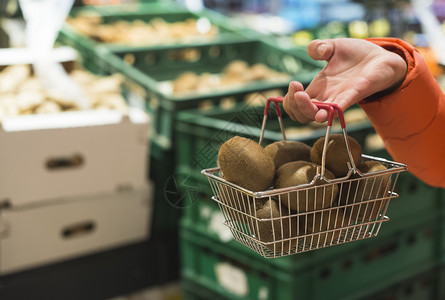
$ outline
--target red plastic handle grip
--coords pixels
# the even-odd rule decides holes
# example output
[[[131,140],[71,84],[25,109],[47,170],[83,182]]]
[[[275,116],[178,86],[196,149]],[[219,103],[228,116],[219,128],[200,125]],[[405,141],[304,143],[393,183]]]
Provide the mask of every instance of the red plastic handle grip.
[[[279,107],[279,103],[282,103],[284,99],[284,97],[278,96],[274,97],[269,97],[267,100],[264,111],[264,115],[268,115],[269,110],[270,106],[270,102],[274,102],[275,106],[276,113],[278,117],[280,117],[282,116],[281,111]]]
[[[346,126],[344,118],[343,111],[337,104],[324,102],[318,102],[314,101],[313,103],[319,108],[324,109],[329,111],[328,124],[328,126],[332,126],[334,115],[334,111],[336,110],[338,114],[338,116],[340,120],[341,128],[345,128]]]
[[[347,127],[346,126],[344,118],[343,111],[337,104],[331,103],[314,101],[313,103],[318,107],[318,108],[327,110],[329,113],[328,122],[328,126],[332,126],[335,111],[337,111],[341,126],[343,129]],[[281,103],[284,101],[284,97],[278,96],[274,97],[270,97],[268,98],[265,106],[264,115],[267,115],[269,111],[270,106],[270,102],[274,102],[278,118],[279,117],[281,117],[281,112],[279,108],[279,103]]]

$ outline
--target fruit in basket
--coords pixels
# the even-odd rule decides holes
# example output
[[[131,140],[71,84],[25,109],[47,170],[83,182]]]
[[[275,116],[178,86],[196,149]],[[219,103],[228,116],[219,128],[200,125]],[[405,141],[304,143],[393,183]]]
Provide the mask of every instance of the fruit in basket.
[[[258,209],[256,211],[255,215],[259,220],[254,218],[250,218],[249,226],[256,238],[261,241],[267,243],[266,247],[278,254],[281,252],[288,252],[296,247],[296,239],[283,241],[283,239],[289,239],[297,236],[297,218],[289,216],[288,209],[280,206],[274,199],[268,199],[260,205],[257,205]]]
[[[326,168],[330,170],[336,177],[342,177],[346,176],[349,170],[347,163],[350,163],[349,157],[347,152],[345,140],[343,134],[332,134],[329,138],[326,151]],[[325,137],[323,136],[316,141],[312,147],[311,154],[311,161],[317,164],[321,164]],[[359,143],[353,138],[348,136],[349,145],[354,162],[357,166],[361,161],[362,149]]]
[[[220,148],[218,155],[218,164],[225,179],[244,188],[254,192],[268,189],[272,185],[275,173],[275,167],[272,159],[263,147],[254,141],[240,136],[235,136],[223,144]]]
[[[341,230],[335,230],[348,225],[347,222],[348,220],[343,212],[339,207],[335,209],[327,210],[322,212],[318,212],[309,214],[305,217],[300,219],[300,229],[303,234],[313,234],[313,235],[306,237],[306,242],[310,243],[313,245],[319,245],[320,247],[325,244],[338,242],[340,237],[342,233],[346,233],[347,229]],[[329,230],[333,231],[325,232]]]
[[[337,196],[338,190],[337,184],[329,184],[320,179],[314,179],[315,176],[320,173],[321,166],[310,162],[301,161],[287,163],[280,167],[276,173],[275,188],[279,188],[292,187],[311,183],[313,181],[314,186],[309,187],[298,191],[292,191],[281,195],[281,200],[283,204],[293,210],[301,212],[311,211],[326,208],[331,206]],[[335,179],[334,174],[327,169],[325,171],[325,177],[328,179]]]
[[[273,143],[266,146],[265,149],[273,160],[275,165],[275,169],[277,170],[286,163],[294,161],[310,161],[310,157],[311,147],[302,142],[296,141],[278,141]]]
[[[350,182],[345,183],[339,198],[339,205],[349,205],[359,203],[359,204],[346,207],[346,212],[353,222],[368,222],[375,219],[386,204],[386,200],[374,200],[376,199],[383,198],[388,192],[391,182],[391,174],[385,174],[368,177],[361,177],[357,174],[353,174],[350,179],[357,179]],[[356,167],[364,174],[387,170],[385,166],[379,162],[375,161],[365,161]],[[369,201],[371,202],[360,203],[364,201]]]
[[[384,174],[368,179],[364,188],[364,199],[372,199],[384,197],[386,193],[387,193],[391,183],[391,174]],[[368,160],[370,161],[365,161],[358,165],[358,169],[363,173],[372,173],[387,170],[387,169],[384,165],[377,161]]]

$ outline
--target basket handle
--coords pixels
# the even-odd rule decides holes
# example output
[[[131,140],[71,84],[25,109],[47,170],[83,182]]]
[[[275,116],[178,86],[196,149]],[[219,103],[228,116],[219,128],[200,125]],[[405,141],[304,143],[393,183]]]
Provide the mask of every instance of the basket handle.
[[[283,140],[287,140],[282,119],[282,114],[278,103],[282,103],[285,97],[277,96],[274,97],[269,97],[266,102],[261,130],[260,138],[259,140],[259,144],[261,145],[264,135],[265,128],[267,120],[271,102],[274,102],[275,106],[275,111],[279,121],[281,131],[283,135]]]
[[[345,122],[342,108],[338,105],[334,103],[323,102],[313,101],[313,102],[318,108],[327,110],[329,114],[325,138],[324,143],[322,156],[322,160],[320,178],[321,178],[327,181],[325,177],[324,178],[326,168],[325,164],[326,158],[327,147],[335,113],[337,112],[345,141],[347,153],[349,158],[350,168],[352,170],[355,172],[357,171],[352,155],[350,148],[348,136],[346,130],[346,124]],[[286,140],[286,136],[282,119],[281,111],[278,104],[284,102],[284,97],[280,96],[276,96],[274,97],[270,97],[267,99],[264,111],[264,114],[260,137],[259,144],[261,144],[263,139],[268,113],[270,108],[270,103],[274,102],[275,106],[275,110],[279,121],[281,130],[283,135],[283,139]],[[349,178],[349,174],[345,176]]]

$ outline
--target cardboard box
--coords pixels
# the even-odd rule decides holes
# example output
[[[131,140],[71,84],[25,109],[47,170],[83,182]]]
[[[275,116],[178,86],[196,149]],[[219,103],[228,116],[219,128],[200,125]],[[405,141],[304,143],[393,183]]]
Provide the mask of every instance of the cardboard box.
[[[67,198],[60,201],[25,207],[18,207],[0,210],[0,275],[6,274],[92,253],[143,240],[149,238],[153,203],[153,186],[146,186],[133,191],[125,191]]]
[[[28,115],[4,118],[0,125],[0,207],[29,205],[35,202],[48,201],[65,197],[74,197],[100,193],[110,193],[125,189],[135,189],[143,187],[147,179],[150,120],[147,114],[139,109],[131,108],[127,114],[112,110],[77,111],[54,114]]]

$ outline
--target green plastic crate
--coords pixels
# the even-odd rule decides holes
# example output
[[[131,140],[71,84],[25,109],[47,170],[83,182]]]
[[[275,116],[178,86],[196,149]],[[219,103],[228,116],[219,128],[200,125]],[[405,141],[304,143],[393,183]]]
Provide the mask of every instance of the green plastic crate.
[[[221,296],[210,290],[203,287],[192,280],[190,280],[186,278],[182,278],[181,283],[181,285],[183,293],[183,299],[186,300],[210,300],[208,299],[217,300],[229,300],[228,298],[224,297]]]
[[[172,2],[161,1],[153,3],[137,3],[121,5],[99,6],[89,6],[73,8],[70,13],[70,17],[100,17],[103,24],[109,24],[118,21],[130,21],[140,20],[147,23],[156,18],[163,19],[166,23],[181,22],[190,19],[206,18],[212,24],[218,28],[218,34],[213,37],[202,39],[190,39],[190,41],[181,41],[169,43],[175,47],[205,42],[216,42],[229,40],[234,41],[240,40],[244,37],[238,32],[246,31],[250,31],[239,22],[235,22],[223,15],[208,9],[204,9],[200,11],[191,11],[182,6]],[[157,44],[136,45],[115,43],[103,43],[85,35],[68,23],[65,23],[60,33],[60,38],[66,39],[75,48],[90,50],[94,50],[99,47],[103,47],[110,51],[125,51],[137,48],[157,48]]]
[[[223,110],[227,101],[239,103],[245,101],[246,97],[252,93],[266,91],[274,89],[286,90],[291,79],[300,81],[304,84],[308,84],[321,68],[320,64],[314,61],[306,54],[281,50],[257,40],[246,40],[238,42],[227,42],[202,44],[179,49],[167,46],[149,50],[142,49],[130,51],[121,51],[107,57],[107,61],[133,81],[144,87],[143,96],[146,101],[146,111],[153,116],[155,135],[166,142],[170,147],[175,145],[174,136],[175,126],[178,112],[189,109],[213,106]],[[280,80],[256,81],[240,85],[199,93],[173,94],[165,90],[165,86],[184,72],[192,71],[197,74],[206,73],[214,74],[222,72],[225,66],[235,60],[243,60],[251,65],[255,63],[263,63],[273,70],[288,73],[292,77]],[[176,57],[185,51],[194,51],[198,58],[192,61]],[[127,63],[130,57],[131,64]]]
[[[176,176],[174,151],[170,150],[166,150],[160,145],[153,141],[150,148],[150,168],[149,177],[154,184],[154,191],[152,235],[157,236],[163,236],[178,232],[179,221],[183,211],[182,203],[179,203],[180,196],[177,188],[174,183]]]
[[[263,299],[347,299],[347,296],[356,293],[368,295],[411,277],[415,274],[431,269],[438,264],[438,241],[439,221],[435,219],[404,231],[395,233],[377,242],[325,260],[313,259],[304,267],[298,264],[288,264],[285,268],[270,262],[274,260],[260,259],[239,251],[235,248],[202,235],[191,226],[181,226],[180,234],[181,238],[182,276],[199,284],[223,297],[231,299],[258,299],[258,295],[262,295]],[[225,269],[227,276],[235,281],[226,280],[221,274]]]
[[[395,284],[392,286],[369,296],[358,296],[349,299],[374,300],[386,299],[397,300],[438,300],[438,290],[439,286],[438,273],[439,272],[437,267],[432,269]]]
[[[437,268],[434,268],[406,280],[404,280],[395,284],[390,287],[374,293],[371,295],[350,295],[341,299],[368,300],[434,300],[442,299],[444,298],[438,298],[437,291],[439,286],[438,273]],[[222,300],[230,300],[230,298],[222,297],[211,290],[207,289],[191,279],[183,278],[182,280],[183,296],[185,300],[205,300],[209,299]],[[295,298],[299,300],[304,298]]]
[[[183,212],[180,225],[181,227],[192,228],[201,235],[213,240],[217,243],[221,243],[240,252],[245,253],[245,255],[266,261],[290,272],[296,268],[302,269],[311,265],[317,262],[328,261],[357,249],[362,249],[373,245],[380,242],[397,233],[404,232],[409,228],[422,225],[427,221],[435,220],[437,217],[431,215],[429,219],[425,218],[418,219],[416,223],[410,223],[411,227],[407,227],[392,221],[384,222],[381,227],[379,233],[376,237],[356,241],[322,249],[302,253],[273,259],[266,259],[261,256],[249,248],[234,240],[231,232],[229,228],[223,224],[224,220],[224,216],[215,201],[211,200],[208,191],[201,190],[202,192],[191,201],[193,204],[186,208]]]
[[[445,299],[445,264],[443,260],[442,262],[438,268],[439,269],[438,280],[438,294],[437,299],[441,300]]]

